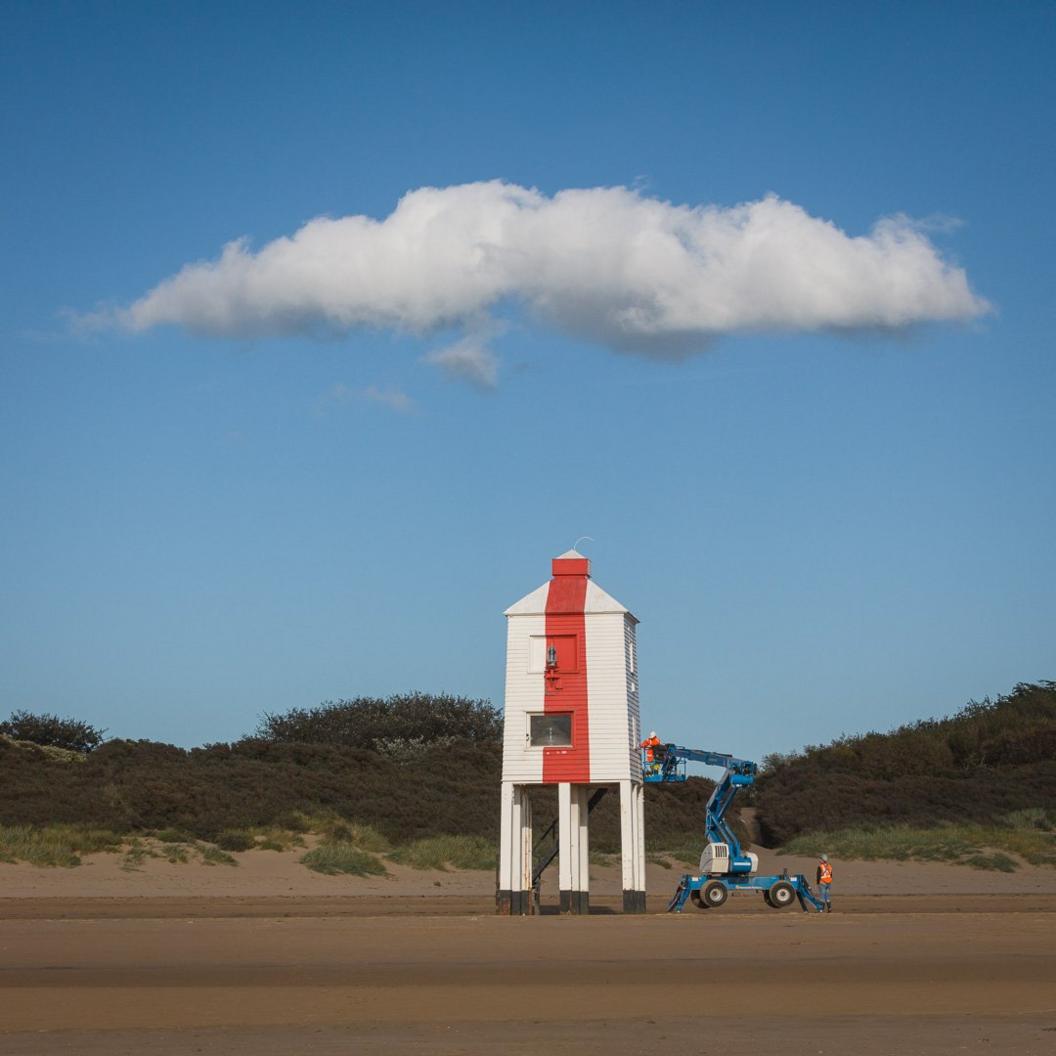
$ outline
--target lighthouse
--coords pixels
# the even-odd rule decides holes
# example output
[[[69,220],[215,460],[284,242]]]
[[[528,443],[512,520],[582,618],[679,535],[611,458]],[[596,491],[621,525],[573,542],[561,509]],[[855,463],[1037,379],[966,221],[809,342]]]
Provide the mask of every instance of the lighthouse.
[[[641,761],[638,748],[641,741],[635,615],[591,580],[590,560],[573,549],[551,560],[551,579],[506,610],[507,636],[498,911],[510,914],[530,913],[532,908],[532,834],[530,786],[558,785],[558,858],[561,910],[585,914],[589,908],[588,846],[590,809],[603,789],[620,797],[623,911],[645,912],[644,806]]]

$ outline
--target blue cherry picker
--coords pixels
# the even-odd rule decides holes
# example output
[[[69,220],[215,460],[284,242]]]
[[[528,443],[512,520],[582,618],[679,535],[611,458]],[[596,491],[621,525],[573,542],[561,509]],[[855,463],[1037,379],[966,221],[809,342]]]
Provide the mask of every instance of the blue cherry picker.
[[[699,863],[698,875],[684,874],[668,907],[668,912],[681,912],[689,899],[700,909],[716,908],[723,905],[731,893],[759,892],[768,906],[777,909],[788,908],[797,898],[804,913],[811,907],[823,912],[823,905],[813,892],[803,874],[790,875],[787,869],[778,875],[758,875],[758,856],[744,851],[725,816],[739,789],[754,784],[757,763],[726,754],[669,744],[655,744],[643,752],[643,780],[647,783],[685,782],[687,761],[722,767],[724,771],[705,807],[705,833],[707,841]]]

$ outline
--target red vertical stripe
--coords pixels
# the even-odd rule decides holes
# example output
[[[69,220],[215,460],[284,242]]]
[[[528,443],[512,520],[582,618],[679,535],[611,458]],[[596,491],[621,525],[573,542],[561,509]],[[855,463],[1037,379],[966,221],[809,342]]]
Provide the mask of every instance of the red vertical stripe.
[[[575,567],[575,574],[556,574],[551,581],[547,599],[545,623],[548,646],[552,637],[574,636],[576,643],[576,657],[575,670],[562,670],[559,662],[557,677],[545,679],[544,712],[572,712],[572,748],[543,748],[543,781],[547,783],[566,782],[587,783],[590,779],[585,606],[587,584],[587,563],[584,559],[581,575],[578,562],[566,564]]]

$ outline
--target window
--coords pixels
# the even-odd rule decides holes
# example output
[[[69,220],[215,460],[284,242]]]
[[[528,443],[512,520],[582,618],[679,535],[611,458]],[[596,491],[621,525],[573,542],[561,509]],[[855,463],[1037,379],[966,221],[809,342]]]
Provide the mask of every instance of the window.
[[[529,715],[529,744],[534,747],[545,747],[549,746],[568,747],[572,746],[572,713],[547,713]]]
[[[529,673],[543,673],[545,670],[546,654],[546,639],[545,635],[539,636],[532,635],[529,641],[529,665],[528,669]]]

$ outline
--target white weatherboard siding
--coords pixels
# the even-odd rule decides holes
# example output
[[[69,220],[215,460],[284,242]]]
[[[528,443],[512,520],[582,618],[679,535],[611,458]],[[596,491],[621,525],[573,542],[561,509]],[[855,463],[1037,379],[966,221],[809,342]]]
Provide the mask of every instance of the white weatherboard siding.
[[[627,681],[628,748],[630,765],[630,775],[634,781],[642,781],[642,768],[640,746],[643,739],[641,728],[637,662],[636,627],[637,621],[629,613],[624,622],[624,629]]]
[[[545,636],[545,615],[540,612],[534,615],[508,615],[508,622],[505,698],[503,769],[503,781],[518,783],[537,783],[542,781],[543,767],[543,748],[529,748],[527,734],[528,714],[544,710],[544,678],[542,673],[530,673],[530,643],[533,636]]]
[[[631,739],[633,723],[637,716],[637,693],[633,700],[634,717],[631,716],[632,701],[629,695],[629,682],[627,641],[628,627],[633,636],[633,618],[625,610],[588,614],[585,619],[590,753],[590,780],[595,783],[632,779]]]

